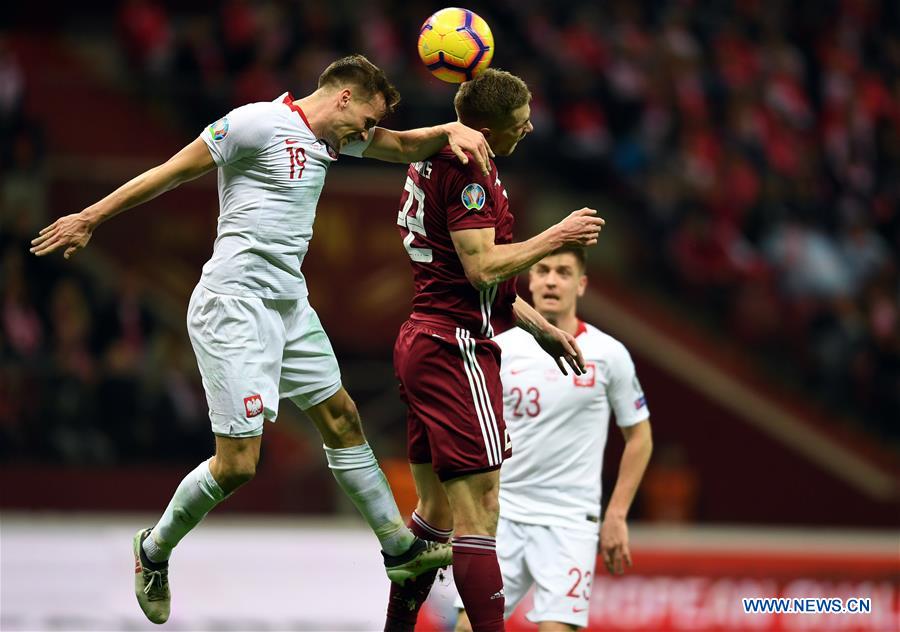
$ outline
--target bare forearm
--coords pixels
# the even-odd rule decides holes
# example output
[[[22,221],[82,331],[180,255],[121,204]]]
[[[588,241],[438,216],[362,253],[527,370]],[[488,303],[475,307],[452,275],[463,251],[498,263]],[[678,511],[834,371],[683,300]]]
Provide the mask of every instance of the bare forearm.
[[[468,164],[470,153],[483,174],[487,175],[490,171],[490,162],[491,150],[483,134],[458,122],[452,122],[436,126],[404,131],[395,131],[377,127],[373,129],[370,143],[363,153],[363,156],[390,162],[408,163],[421,161],[435,154],[448,145],[454,154],[463,164]]]
[[[477,275],[473,281],[480,290],[515,276],[524,271],[553,251],[564,244],[557,226],[552,226],[541,233],[525,241],[511,244],[496,245],[480,254],[476,263]]]
[[[160,165],[149,170],[132,179],[96,203],[86,208],[83,212],[86,218],[94,227],[120,213],[148,201],[173,188],[180,184],[180,179],[172,175],[166,176],[163,170],[164,165]]]
[[[537,336],[541,333],[545,331],[550,327],[550,323],[525,300],[517,296],[513,306],[513,312],[516,325],[526,331],[533,336]]]
[[[632,440],[627,441],[620,464],[617,481],[606,511],[607,516],[615,516],[624,519],[627,515],[647,466],[652,452],[652,440],[648,432]]]
[[[495,244],[495,228],[467,229],[451,232],[454,245],[469,281],[476,289],[483,290],[522,272],[555,250],[567,244],[583,246],[595,244],[603,219],[594,217],[596,210],[584,208],[572,213],[565,219],[526,241],[510,244]]]
[[[415,162],[423,160],[433,155],[442,149],[448,143],[448,134],[444,125],[422,128],[396,132],[399,145],[399,162]]]
[[[197,138],[165,163],[149,170],[131,180],[98,202],[80,212],[64,215],[40,231],[37,237],[31,241],[30,251],[36,256],[44,256],[62,250],[65,259],[87,246],[97,225],[119,213],[149,200],[185,181],[191,180],[216,167],[212,156],[202,139]]]
[[[177,153],[164,163],[148,170],[129,181],[98,202],[85,209],[82,214],[94,227],[120,213],[150,200],[186,181],[192,180],[215,168],[215,164],[208,149],[202,140],[198,138]]]

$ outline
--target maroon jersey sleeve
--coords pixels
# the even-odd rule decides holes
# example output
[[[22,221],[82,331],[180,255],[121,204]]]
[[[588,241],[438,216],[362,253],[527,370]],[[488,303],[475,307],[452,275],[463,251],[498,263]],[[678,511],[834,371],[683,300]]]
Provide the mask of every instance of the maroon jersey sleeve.
[[[455,162],[449,164],[441,181],[443,198],[448,230],[454,231],[495,227],[497,219],[492,187],[489,186],[487,178],[479,172],[474,160],[467,165]]]
[[[514,298],[514,280],[510,279],[491,288],[479,290],[470,283],[454,246],[451,233],[459,230],[493,228],[495,244],[506,244],[512,241],[513,218],[510,212],[506,192],[501,183],[495,165],[491,164],[491,175],[485,179],[474,164],[463,166],[447,148],[428,160],[409,166],[397,223],[412,265],[415,289],[412,319],[451,334],[458,328],[469,330],[475,337],[491,337],[495,327],[502,332],[512,321],[511,305]]]

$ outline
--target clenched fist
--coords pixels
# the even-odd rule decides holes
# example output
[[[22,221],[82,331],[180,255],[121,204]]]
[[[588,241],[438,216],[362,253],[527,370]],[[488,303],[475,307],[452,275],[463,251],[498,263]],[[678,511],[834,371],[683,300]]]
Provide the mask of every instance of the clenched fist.
[[[565,246],[589,246],[597,244],[600,232],[605,224],[605,220],[597,215],[597,210],[584,207],[573,212],[563,220],[556,225],[560,232]]]

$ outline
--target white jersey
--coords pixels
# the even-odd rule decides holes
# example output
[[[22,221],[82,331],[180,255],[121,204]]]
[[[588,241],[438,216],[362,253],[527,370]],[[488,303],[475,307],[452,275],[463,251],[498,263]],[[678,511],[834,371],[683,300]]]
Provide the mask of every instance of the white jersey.
[[[552,358],[540,348],[531,335],[519,328],[514,328],[494,338],[502,350],[501,376],[504,394],[504,414],[514,453],[503,465],[500,476],[500,515],[507,519],[523,523],[567,527],[596,533],[600,512],[602,458],[606,443],[610,413],[614,410],[618,426],[630,426],[649,418],[649,411],[629,353],[620,342],[592,326],[579,322],[577,340],[585,360],[587,371],[583,376],[563,375]]]
[[[204,130],[201,135],[218,167],[218,190],[220,206],[216,239],[211,259],[204,265],[200,283],[213,292],[238,296],[250,296],[273,299],[298,299],[308,295],[301,267],[311,239],[317,204],[329,165],[337,159],[337,153],[314,135],[302,110],[293,104],[293,97],[286,93],[274,101],[254,103],[236,108]],[[345,146],[341,153],[360,156],[367,146],[363,141]]]

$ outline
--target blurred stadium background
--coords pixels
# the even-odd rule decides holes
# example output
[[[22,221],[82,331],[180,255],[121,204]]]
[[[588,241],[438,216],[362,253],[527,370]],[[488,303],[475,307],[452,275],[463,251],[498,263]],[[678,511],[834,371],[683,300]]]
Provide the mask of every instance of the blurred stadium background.
[[[532,88],[534,133],[500,165],[522,236],[530,235],[584,204],[600,209],[608,224],[589,259],[590,288],[581,316],[620,338],[632,351],[652,409],[656,450],[632,514],[635,567],[625,578],[595,577],[590,627],[600,630],[894,630],[900,621],[900,497],[897,492],[900,427],[900,12],[896,3],[867,0],[788,0],[555,2],[496,0],[466,5],[489,21],[498,46],[493,65],[522,75]],[[451,121],[453,88],[430,77],[415,57],[417,28],[441,3],[382,0],[314,2],[86,1],[51,7],[43,3],[5,5],[0,23],[0,288],[0,510],[0,629],[148,629],[131,593],[130,535],[156,518],[184,473],[212,450],[205,401],[183,322],[187,299],[213,244],[217,208],[215,179],[208,176],[104,225],[75,260],[31,258],[26,245],[34,232],[61,214],[78,211],[130,177],[168,157],[234,105],[309,91],[322,68],[339,55],[361,51],[386,70],[404,96],[400,110],[383,124],[400,128]],[[375,543],[337,490],[311,426],[288,406],[267,430],[259,475],[183,543],[173,561],[174,612],[169,630],[379,630],[387,589]],[[347,158],[331,169],[304,272],[369,436],[405,511],[415,502],[404,456],[404,414],[393,381],[390,350],[411,296],[410,273],[394,223],[404,169]],[[859,596],[873,599],[871,615],[746,616],[740,612],[741,596]],[[422,619],[422,629],[447,629],[449,614],[438,594]],[[622,441],[613,433],[606,462],[616,465]],[[510,628],[530,629],[519,610]],[[615,467],[607,468],[605,490],[611,490]]]

